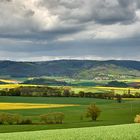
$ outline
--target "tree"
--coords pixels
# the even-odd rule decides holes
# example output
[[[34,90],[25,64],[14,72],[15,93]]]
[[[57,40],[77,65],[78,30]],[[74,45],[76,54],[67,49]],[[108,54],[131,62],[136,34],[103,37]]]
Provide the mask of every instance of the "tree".
[[[85,92],[84,91],[80,91],[79,94],[80,97],[84,97],[85,96]]]
[[[117,95],[116,98],[117,98],[117,102],[120,103],[122,102],[122,98],[121,95]]]
[[[95,105],[96,104],[92,104],[88,106],[87,111],[86,117],[88,117],[89,119],[89,117],[94,121],[96,121],[99,116],[101,112],[100,108]]]
[[[40,116],[41,120],[42,121],[46,124],[62,124],[64,119],[64,113],[60,112],[54,112],[52,113],[44,114]]]
[[[140,115],[136,115],[135,119],[134,120],[135,123],[140,123]]]
[[[71,94],[70,89],[71,88],[66,87],[65,89],[64,87],[63,96],[66,97],[70,97]]]
[[[128,89],[128,95],[132,94],[131,93],[130,89]]]

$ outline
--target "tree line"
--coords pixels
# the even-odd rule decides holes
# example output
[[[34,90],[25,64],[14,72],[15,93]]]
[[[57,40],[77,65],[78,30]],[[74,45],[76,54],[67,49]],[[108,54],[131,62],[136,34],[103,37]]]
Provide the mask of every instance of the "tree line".
[[[36,97],[76,97],[87,98],[91,98],[108,99],[113,99],[119,97],[117,96],[121,96],[121,98],[140,98],[140,93],[138,92],[132,94],[130,90],[128,90],[128,92],[121,95],[117,94],[114,90],[110,90],[110,92],[105,92],[99,93],[87,92],[81,91],[78,93],[74,93],[76,92],[72,91],[70,87],[55,87],[41,86],[37,86],[33,87],[27,86],[28,87],[21,86],[21,87],[9,89],[6,89],[0,90],[0,96],[19,96]]]

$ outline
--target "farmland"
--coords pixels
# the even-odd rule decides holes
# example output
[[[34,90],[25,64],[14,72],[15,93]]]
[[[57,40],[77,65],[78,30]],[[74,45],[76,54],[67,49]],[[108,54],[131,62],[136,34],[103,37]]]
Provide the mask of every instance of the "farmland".
[[[47,92],[47,89],[52,88],[52,94],[53,92],[53,88],[59,89],[60,91],[65,88],[70,90],[71,93],[75,93],[76,96],[82,91],[86,93],[90,92],[94,94],[95,93],[99,95],[101,93],[113,93],[122,95],[130,93],[135,95],[135,93],[140,93],[140,89],[131,87],[117,87],[103,86],[109,82],[109,80],[100,81],[86,80],[76,80],[68,78],[60,78],[60,77],[56,80],[64,81],[72,84],[69,86],[42,85],[36,84],[24,84],[20,82],[18,83],[11,83],[15,79],[9,80],[9,84],[0,84],[0,91],[5,90],[9,92],[10,89],[14,89],[24,87],[20,89],[28,93],[20,96],[11,95],[9,96],[3,96],[4,94],[0,96],[0,113],[5,113],[18,114],[23,116],[23,117],[31,119],[33,123],[24,125],[20,124],[9,125],[9,124],[0,125],[0,133],[10,133],[7,135],[0,134],[0,138],[4,138],[8,139],[11,135],[16,140],[16,137],[20,137],[24,132],[31,140],[30,133],[33,135],[35,131],[40,131],[38,135],[43,139],[43,135],[50,135],[51,140],[53,140],[51,135],[56,131],[56,133],[60,133],[64,130],[64,137],[62,134],[61,140],[65,139],[65,135],[69,132],[71,136],[73,131],[80,130],[81,135],[84,131],[87,135],[88,132],[97,131],[98,134],[91,136],[96,138],[99,135],[102,138],[98,131],[101,129],[100,131],[104,133],[109,130],[109,134],[107,134],[106,139],[110,136],[111,132],[116,138],[115,131],[119,131],[119,127],[115,125],[121,125],[122,131],[126,126],[127,130],[126,133],[128,133],[128,128],[132,126],[135,129],[139,127],[136,125],[125,125],[128,124],[133,124],[135,115],[140,113],[140,98],[123,98],[122,103],[118,103],[115,98],[111,100],[107,99],[103,99],[84,97],[85,98],[74,96],[76,97],[68,97],[64,96],[58,97],[53,95],[49,97],[35,97],[40,95],[39,90],[42,92]],[[64,115],[64,119],[63,124],[46,124],[42,123],[40,119],[40,115],[50,113],[54,113],[57,112],[62,112]],[[97,120],[98,121],[91,121],[91,119],[86,117],[86,111],[89,104],[96,104],[101,110],[101,114]],[[126,83],[139,82],[139,79],[126,79],[125,81],[121,81]],[[28,136],[25,131],[30,131]],[[124,137],[125,133],[119,137],[121,138]],[[15,133],[9,134],[12,132],[22,132],[20,133]],[[74,139],[76,134],[70,137]],[[31,95],[33,97],[28,97]],[[23,80],[27,80],[26,78]],[[102,127],[107,126],[109,127]],[[59,129],[61,130],[54,130]],[[134,136],[137,137],[137,135]]]
[[[118,94],[122,94],[126,93],[127,95],[129,89],[132,94],[138,92],[140,92],[140,89],[130,88],[132,87],[127,88],[115,87],[103,87],[99,86],[93,87],[86,87],[82,86],[84,87],[71,87],[71,90],[76,91],[74,92],[79,93],[81,91],[87,92],[100,93],[105,93],[103,92],[107,93],[112,91],[113,89],[113,93],[114,92]]]
[[[56,108],[67,107],[72,106],[76,106],[78,105],[66,104],[38,104],[24,103],[0,103],[0,110],[10,110],[25,109],[30,109],[45,108]]]
[[[130,87],[125,88],[121,87],[113,87],[97,86],[66,86],[69,87],[71,91],[73,91],[78,94],[81,91],[87,92],[98,93],[109,93],[113,91],[114,93],[119,94],[127,94],[128,92],[128,91],[132,93],[132,94],[139,93],[140,93],[140,89],[138,89]],[[0,90],[7,89],[17,88],[22,86],[23,87],[30,87],[43,86],[45,85],[41,85],[25,84],[1,84],[0,86]],[[50,86],[53,87],[58,87],[58,88],[61,86]]]
[[[140,0],[49,0],[0,0],[0,140],[140,140]]]
[[[1,84],[0,87],[0,89],[7,89],[16,88],[22,86],[35,86],[37,85],[24,84]]]
[[[113,139],[118,140],[123,140],[125,137],[125,140],[139,140],[140,126],[135,124],[131,125],[127,125],[109,126],[98,127],[94,128],[95,127],[87,128],[70,129],[54,130],[44,131],[28,132],[12,133],[0,134],[0,136],[1,140],[11,140],[11,138],[15,140],[28,140],[26,139],[34,140],[34,138],[41,140],[45,140],[47,137],[47,140],[68,140],[74,140],[78,138],[78,140],[99,140],[109,140]]]
[[[137,100],[133,99],[125,100],[120,104],[118,103],[114,100],[109,100],[99,99],[87,98],[57,97],[11,97],[1,96],[0,98],[0,102],[3,103],[24,103],[40,105],[40,104],[44,105],[45,104],[63,104],[67,105],[71,104],[77,106],[70,106],[58,108],[47,108],[17,109],[1,110],[0,112],[4,112],[11,113],[20,114],[26,117],[28,117],[32,119],[34,123],[34,125],[0,125],[0,132],[10,132],[29,131],[42,130],[57,129],[72,128],[91,127],[107,125],[111,125],[124,124],[133,123],[133,122],[135,115],[139,113],[140,103],[139,105],[140,100],[138,98]],[[39,119],[39,115],[44,114],[50,112],[62,112],[65,114],[64,123],[62,124],[55,124],[51,125],[37,124],[40,120]],[[90,119],[85,117],[85,113],[87,106],[91,103],[96,103],[101,109],[101,115],[97,121],[93,123]],[[83,117],[81,120],[81,116]],[[78,104],[79,106],[76,105]]]

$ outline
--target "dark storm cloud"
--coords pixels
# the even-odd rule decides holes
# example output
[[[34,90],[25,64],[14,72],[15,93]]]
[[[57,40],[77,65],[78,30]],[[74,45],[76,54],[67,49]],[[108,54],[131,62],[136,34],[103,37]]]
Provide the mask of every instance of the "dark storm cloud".
[[[94,59],[108,59],[112,58],[117,59],[135,59],[140,60],[139,54],[140,50],[140,40],[139,42],[140,34],[140,0],[30,0],[26,1],[12,0],[0,0],[0,59],[8,58],[11,59],[20,60],[25,58],[27,59],[34,60],[43,58],[44,59],[51,57],[51,59],[64,57],[73,58],[77,57],[81,58],[89,56]]]
[[[39,32],[33,31],[29,33],[21,33],[23,34],[15,33],[0,33],[0,38],[9,38],[18,39],[22,39],[27,40],[25,39],[36,40],[41,40],[54,41],[52,40],[57,39],[58,35],[60,37],[68,34],[69,35],[80,31],[84,29],[86,27],[82,26],[74,26],[76,27],[62,28],[58,29],[58,28],[56,29],[44,31],[37,31]]]
[[[140,42],[139,38],[134,38],[130,39],[126,39],[102,40],[101,39],[95,40],[85,40],[70,42],[52,42],[44,44],[40,43],[25,42],[24,41],[22,46],[20,43],[21,42],[14,43],[12,44],[11,42],[11,46],[7,45],[4,46],[6,47],[0,46],[0,49],[3,51],[9,50],[7,51],[15,52],[15,51],[20,53],[21,52],[40,52],[48,55],[50,55],[48,54],[57,56],[57,54],[63,54],[63,56],[68,55],[72,55],[70,54],[77,55],[87,55],[98,54],[96,53],[104,55],[109,56],[111,57],[112,53],[110,52],[116,52],[129,54],[136,51],[139,55],[140,48],[139,46]],[[133,44],[133,49],[132,47]]]
[[[86,0],[88,1],[82,0],[72,0],[68,1],[64,0],[43,0],[42,6],[43,5],[45,5],[48,9],[50,8],[52,13],[57,15],[58,14],[62,20],[70,20],[72,19],[80,22],[87,22],[92,21],[97,22],[103,24],[110,24],[117,23],[117,22],[126,24],[127,22],[130,23],[135,21],[136,20],[136,16],[135,12],[138,7],[137,8],[138,1],[136,0],[94,0]]]

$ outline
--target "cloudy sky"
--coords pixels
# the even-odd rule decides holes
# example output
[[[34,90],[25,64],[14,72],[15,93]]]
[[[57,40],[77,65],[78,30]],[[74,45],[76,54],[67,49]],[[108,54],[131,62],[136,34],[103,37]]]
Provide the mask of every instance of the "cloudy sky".
[[[21,61],[21,60],[28,61],[53,60],[51,59],[94,59],[98,60],[115,59],[123,59],[140,60],[140,0],[0,0],[0,60],[5,60],[5,59]]]

